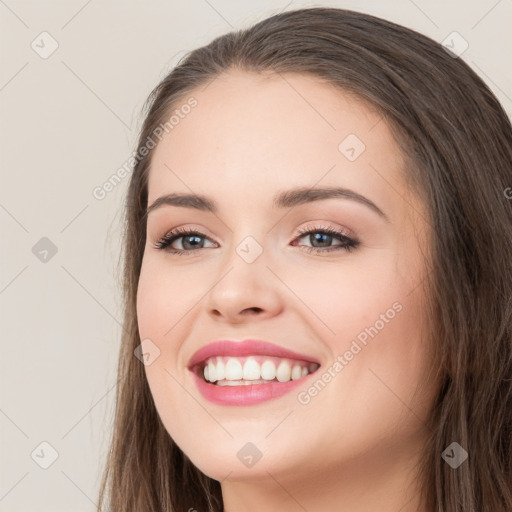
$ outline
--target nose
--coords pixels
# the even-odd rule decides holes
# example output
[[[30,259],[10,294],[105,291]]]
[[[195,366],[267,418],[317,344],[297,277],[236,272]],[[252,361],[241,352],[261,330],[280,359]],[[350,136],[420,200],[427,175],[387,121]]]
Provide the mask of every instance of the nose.
[[[266,259],[263,254],[255,262],[247,263],[235,253],[223,267],[222,271],[217,279],[208,292],[206,303],[208,313],[218,321],[222,320],[231,323],[239,323],[270,318],[278,314],[283,308],[282,285],[266,264]]]

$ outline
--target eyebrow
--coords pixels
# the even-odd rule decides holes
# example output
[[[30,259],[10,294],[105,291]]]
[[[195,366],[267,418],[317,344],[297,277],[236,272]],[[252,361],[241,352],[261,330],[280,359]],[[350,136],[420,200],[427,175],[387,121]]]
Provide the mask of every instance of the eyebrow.
[[[353,200],[370,208],[387,222],[389,222],[387,215],[373,202],[364,196],[352,190],[340,187],[310,188],[302,187],[292,189],[278,192],[274,198],[273,203],[273,208],[291,208],[300,205],[317,201],[334,198]],[[157,198],[147,209],[146,214],[147,214],[165,205],[180,207],[190,208],[213,213],[218,213],[218,208],[215,201],[203,195],[183,193],[172,193]]]

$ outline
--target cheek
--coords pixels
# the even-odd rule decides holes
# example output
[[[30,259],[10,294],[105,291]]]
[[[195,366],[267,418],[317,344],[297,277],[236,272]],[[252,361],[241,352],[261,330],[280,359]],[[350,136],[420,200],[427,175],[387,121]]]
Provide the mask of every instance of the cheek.
[[[141,340],[148,339],[155,345],[158,355],[151,364],[145,366],[145,373],[156,408],[168,433],[180,447],[188,447],[190,440],[204,435],[203,429],[206,424],[214,432],[216,424],[212,421],[209,425],[209,417],[199,408],[197,403],[183,387],[185,368],[179,358],[181,345],[193,330],[194,316],[191,308],[205,292],[201,293],[200,276],[194,277],[193,272],[185,278],[182,273],[164,263],[147,258],[143,263],[139,280],[137,296],[137,309],[139,333]],[[201,422],[196,421],[198,417],[202,418]],[[175,412],[180,410],[179,417]]]
[[[333,425],[345,425],[354,435],[367,429],[369,438],[374,429],[391,429],[397,417],[407,416],[408,406],[424,419],[430,403],[423,398],[414,396],[417,387],[422,384],[431,363],[423,318],[425,310],[422,280],[424,276],[421,265],[410,264],[415,260],[409,259],[409,266],[400,266],[401,256],[388,254],[388,258],[372,257],[373,261],[355,258],[345,267],[341,265],[315,270],[313,279],[305,281],[302,276],[288,276],[295,281],[288,281],[296,294],[304,299],[309,311],[310,323],[318,326],[318,330],[331,355],[331,364],[324,368],[324,372],[330,368],[333,378],[326,376],[329,382],[317,396],[311,396],[311,405],[319,415],[327,403],[336,404],[339,412],[333,412]],[[414,415],[408,419],[410,428],[417,428],[419,424]],[[341,363],[334,367],[337,357],[341,357]],[[370,414],[373,421],[363,421]],[[403,268],[408,272],[399,272]]]
[[[382,446],[401,447],[420,436],[432,405],[434,387],[429,387],[427,395],[415,395],[417,388],[425,382],[425,377],[430,361],[419,319],[419,294],[413,293],[407,296],[411,289],[407,287],[401,288],[395,285],[392,291],[388,290],[387,294],[374,296],[372,300],[363,300],[364,296],[344,302],[345,309],[335,317],[331,317],[331,324],[338,334],[331,339],[332,364],[327,366],[317,378],[321,379],[326,374],[327,383],[318,385],[316,380],[301,398],[301,403],[309,402],[301,409],[311,418],[324,417],[328,409],[330,418],[314,433],[315,442],[322,443],[322,439],[330,439],[333,453],[343,453],[348,457],[356,457],[362,448],[369,449],[381,441],[386,440]]]
[[[199,272],[187,272],[185,276],[178,266],[166,263],[165,258],[160,260],[147,258],[142,265],[138,286],[137,299],[137,310],[139,329],[141,337],[153,337],[161,339],[171,337],[174,330],[179,330],[187,321],[187,315],[193,304],[197,303],[208,287]]]
[[[381,325],[380,315],[388,312],[386,320],[396,317],[396,309],[400,308],[399,304],[405,304],[413,296],[407,296],[414,285],[396,274],[396,266],[392,255],[372,252],[351,255],[339,262],[335,262],[331,265],[322,262],[301,271],[296,269],[287,273],[285,269],[280,270],[284,280],[297,298],[307,307],[303,309],[309,317],[309,324],[316,326],[319,336],[337,350],[344,350],[344,343],[353,339],[366,328],[377,322]]]

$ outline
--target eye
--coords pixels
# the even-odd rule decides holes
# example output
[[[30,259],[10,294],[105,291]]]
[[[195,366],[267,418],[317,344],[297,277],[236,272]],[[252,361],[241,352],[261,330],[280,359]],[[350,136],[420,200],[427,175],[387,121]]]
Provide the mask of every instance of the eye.
[[[358,247],[360,243],[359,241],[348,236],[340,231],[330,227],[314,226],[316,227],[304,228],[299,229],[300,236],[295,240],[306,237],[309,237],[309,241],[313,244],[310,246],[299,246],[308,252],[313,253],[323,253],[337,251],[344,251],[348,252]],[[341,241],[341,243],[334,245],[330,245],[333,241],[333,239],[337,239]]]
[[[304,250],[310,253],[324,253],[336,251],[344,251],[348,252],[356,248],[360,243],[358,240],[351,238],[342,232],[330,227],[317,226],[312,228],[303,228],[299,230],[300,236],[293,241],[309,236],[309,241],[313,244],[310,246],[298,245]],[[204,248],[204,243],[200,239],[209,240],[205,234],[198,231],[184,228],[178,228],[169,232],[160,239],[153,247],[159,250],[164,250],[172,254],[181,255],[188,254]],[[182,238],[181,244],[184,249],[179,249],[171,247],[173,243]],[[338,239],[340,243],[332,245],[334,239]]]
[[[187,252],[193,252],[196,250],[203,248],[200,239],[207,239],[206,235],[198,231],[184,228],[177,228],[169,232],[160,239],[153,247],[160,250],[166,250],[166,251],[174,254],[181,255]],[[173,248],[170,247],[177,239],[183,239],[182,244],[184,250]]]

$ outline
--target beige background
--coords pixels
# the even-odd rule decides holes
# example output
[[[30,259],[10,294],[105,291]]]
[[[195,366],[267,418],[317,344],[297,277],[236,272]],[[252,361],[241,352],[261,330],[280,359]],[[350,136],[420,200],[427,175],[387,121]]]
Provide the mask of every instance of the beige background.
[[[2,327],[0,421],[1,442],[0,469],[0,511],[93,511],[112,417],[116,378],[115,370],[121,327],[120,295],[116,265],[120,249],[121,210],[128,177],[101,201],[92,196],[94,188],[102,185],[127,159],[133,150],[141,120],[140,109],[149,92],[186,51],[206,43],[219,34],[251,24],[283,9],[289,10],[308,5],[326,5],[356,9],[383,17],[417,30],[440,42],[455,30],[470,44],[462,56],[492,88],[510,115],[512,111],[511,23],[512,0],[444,1],[409,0],[316,2],[207,0],[173,1],[108,1],[104,0],[30,1],[0,0],[0,26],[1,48],[0,93],[1,167],[0,210],[2,261],[0,273],[0,306]],[[56,52],[44,59],[40,55],[51,50],[52,38],[59,44]],[[41,442],[49,443],[59,456],[46,470],[39,466],[52,463],[52,449]],[[48,240],[39,241],[45,236],[58,251],[53,255]]]

